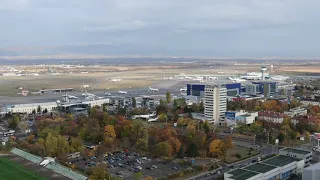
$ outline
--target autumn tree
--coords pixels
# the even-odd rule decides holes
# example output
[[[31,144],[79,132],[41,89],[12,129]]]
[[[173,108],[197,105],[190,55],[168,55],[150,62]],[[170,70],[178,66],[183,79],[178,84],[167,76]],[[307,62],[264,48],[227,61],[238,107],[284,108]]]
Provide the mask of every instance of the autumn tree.
[[[225,143],[224,141],[226,148],[233,148],[232,136],[230,135],[225,138]]]
[[[166,113],[162,112],[162,114],[161,112],[158,119],[161,121],[164,122],[167,120],[167,116]]]
[[[181,145],[181,142],[179,141],[180,140],[174,137],[171,137],[168,141],[170,144],[173,150],[173,151],[177,153],[180,149]]]
[[[73,121],[74,119],[74,115],[70,113],[67,113],[66,116],[66,120],[69,121]]]
[[[116,138],[116,134],[114,128],[114,126],[112,125],[108,125],[104,127],[104,133],[105,137],[110,138]]]
[[[223,142],[223,141],[216,139],[218,140],[213,140],[209,145],[209,152],[213,153],[213,154],[221,159],[225,159],[224,158],[226,154],[226,146]]]
[[[153,179],[151,176],[147,176],[143,179],[146,180],[153,180]]]

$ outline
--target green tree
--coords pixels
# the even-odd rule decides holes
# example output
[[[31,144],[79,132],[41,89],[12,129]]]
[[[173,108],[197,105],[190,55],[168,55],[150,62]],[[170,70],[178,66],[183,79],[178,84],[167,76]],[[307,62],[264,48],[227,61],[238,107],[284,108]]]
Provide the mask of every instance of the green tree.
[[[166,97],[166,102],[169,103],[171,102],[171,93],[168,91],[167,90]]]
[[[37,113],[41,113],[41,107],[40,104],[37,108]]]
[[[199,105],[199,110],[200,112],[204,112],[204,105],[202,99]]]
[[[132,105],[135,109],[136,107],[136,101],[135,97],[132,97]]]
[[[72,149],[72,151],[77,152],[81,152],[83,150],[83,146],[82,141],[79,137],[74,137],[76,138],[71,138],[70,145]]]
[[[170,144],[171,143],[165,142],[161,142],[157,144],[155,150],[156,154],[160,156],[170,156],[172,154],[173,150],[173,149]]]
[[[46,107],[43,111],[43,115],[44,114],[48,113],[48,111]]]
[[[106,170],[107,168],[108,167],[104,164],[103,163],[99,164],[91,169],[91,173],[92,171],[90,178],[90,179],[95,180],[105,180],[108,174]]]
[[[310,134],[307,130],[307,132],[305,132],[305,140],[306,142],[310,142]]]
[[[134,180],[142,180],[143,178],[143,176],[142,172],[138,172],[134,174]]]
[[[36,114],[36,110],[34,108],[32,111],[32,114]]]
[[[106,104],[103,104],[102,106],[104,114],[106,112],[107,108],[106,109]]]
[[[148,140],[144,138],[140,138],[136,143],[137,148],[143,151],[147,151],[148,147]]]
[[[14,114],[12,119],[8,121],[8,124],[9,128],[14,129],[16,129],[20,121],[20,116],[16,114]]]
[[[46,138],[44,145],[45,145],[46,154],[49,156],[55,156],[55,154],[57,151],[58,143],[58,139],[56,137],[52,136],[51,132],[49,132],[47,137]]]
[[[188,148],[186,152],[187,156],[190,157],[195,157],[199,156],[199,149],[196,144],[192,143]]]
[[[203,128],[207,135],[210,131],[210,126],[208,121],[206,120],[203,124]]]

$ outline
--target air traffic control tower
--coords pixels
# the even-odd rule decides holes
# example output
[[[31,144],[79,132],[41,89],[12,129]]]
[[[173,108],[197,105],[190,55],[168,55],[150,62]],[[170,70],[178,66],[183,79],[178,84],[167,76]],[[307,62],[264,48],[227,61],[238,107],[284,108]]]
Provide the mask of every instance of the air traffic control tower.
[[[266,66],[261,66],[262,80],[265,80],[266,73],[267,69]]]

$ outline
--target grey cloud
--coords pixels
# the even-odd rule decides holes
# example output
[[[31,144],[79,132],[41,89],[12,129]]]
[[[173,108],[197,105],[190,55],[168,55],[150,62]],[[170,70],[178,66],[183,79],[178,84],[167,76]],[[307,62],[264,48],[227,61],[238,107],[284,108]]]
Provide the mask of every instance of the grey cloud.
[[[316,33],[320,26],[318,20],[320,13],[317,9],[320,5],[320,1],[316,0],[303,1],[299,0],[203,0],[196,1],[190,0],[109,0],[7,0],[2,0],[0,8],[0,19],[2,23],[0,31],[0,46],[5,46],[17,44],[62,45],[84,43],[101,43],[105,42],[120,43],[127,43],[132,45],[142,46],[146,45],[156,51],[171,52],[175,49],[180,52],[192,49],[201,53],[205,52],[209,53],[225,52],[223,55],[234,54],[253,53],[271,55],[285,52],[289,55],[291,49],[299,50],[301,43],[305,43],[302,37],[307,33],[314,38],[304,45],[313,49],[319,37]],[[256,46],[266,40],[266,47]],[[305,47],[300,49],[302,55],[307,52]],[[281,44],[282,46],[277,49],[271,44]]]

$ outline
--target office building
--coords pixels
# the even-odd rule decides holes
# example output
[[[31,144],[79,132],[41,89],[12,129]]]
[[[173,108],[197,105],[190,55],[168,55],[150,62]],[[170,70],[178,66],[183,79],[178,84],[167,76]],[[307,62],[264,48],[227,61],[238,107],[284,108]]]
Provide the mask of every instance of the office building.
[[[305,166],[309,166],[311,162],[312,158],[312,152],[304,150],[292,148],[284,148],[280,150],[279,151],[279,155],[282,155],[291,157],[296,158],[302,160],[306,161],[305,162]]]
[[[293,174],[297,174],[302,173],[305,164],[304,160],[302,160],[295,158],[287,156],[279,155],[251,165],[233,170],[224,173],[224,179],[227,180],[268,180],[287,179]]]
[[[308,167],[306,167],[303,171],[302,176],[302,180],[319,180],[320,174],[320,163],[317,163],[312,165]]]
[[[260,81],[256,82],[252,82],[252,84],[255,84],[259,86],[259,93],[263,94],[266,97],[273,96],[277,95],[278,91],[277,84],[277,82],[271,81]]]
[[[205,89],[206,85],[204,84],[187,84],[187,95],[190,96],[196,96],[202,98],[204,98],[205,94]],[[232,96],[241,95],[242,91],[241,83],[232,83],[230,84],[218,84],[220,85],[224,85],[226,87],[227,91],[227,96]],[[210,85],[215,85],[213,84],[207,84]]]
[[[228,126],[232,125],[241,124],[253,124],[251,123],[255,122],[256,117],[258,117],[258,112],[252,112],[250,113],[243,110],[239,110],[241,111],[229,111],[225,113],[225,121],[227,122]]]
[[[249,95],[255,95],[260,93],[259,86],[258,84],[247,84],[245,89],[245,93]]]
[[[206,85],[205,90],[204,112],[205,117],[208,118],[213,119],[214,124],[222,123],[219,121],[224,120],[226,109],[227,90],[225,86],[217,85]]]
[[[250,112],[252,113],[248,113],[241,115],[237,116],[236,119],[236,124],[244,124],[248,125],[254,123],[256,119],[258,116],[258,112]]]
[[[307,114],[307,109],[300,107],[296,107],[298,108],[293,108],[288,111],[285,111],[284,114],[292,118],[292,117],[296,116],[305,115]]]
[[[8,112],[13,113],[30,114],[34,111],[37,112],[39,105],[42,111],[46,109],[49,112],[56,110],[57,110],[57,103],[55,102],[49,102],[47,103],[38,103],[26,104],[22,104],[10,105],[6,106],[5,111]]]
[[[303,98],[305,99],[301,99],[300,102],[301,104],[305,105],[309,105],[320,106],[320,100],[308,98]]]

